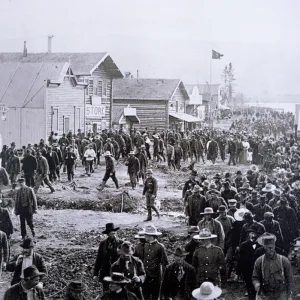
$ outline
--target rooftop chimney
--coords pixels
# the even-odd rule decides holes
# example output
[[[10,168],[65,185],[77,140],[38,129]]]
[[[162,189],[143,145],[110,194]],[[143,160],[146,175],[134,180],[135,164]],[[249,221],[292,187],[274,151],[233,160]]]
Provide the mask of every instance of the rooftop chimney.
[[[27,57],[27,52],[26,41],[24,41],[24,46],[23,53],[23,57]]]
[[[52,39],[54,36],[53,35],[49,35],[48,38],[48,53],[51,53],[52,51]]]
[[[132,78],[131,72],[125,72],[125,78]]]

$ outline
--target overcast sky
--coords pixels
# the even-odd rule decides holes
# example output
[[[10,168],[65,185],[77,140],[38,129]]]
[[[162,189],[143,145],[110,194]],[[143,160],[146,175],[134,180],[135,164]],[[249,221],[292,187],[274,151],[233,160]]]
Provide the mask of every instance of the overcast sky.
[[[116,63],[122,71],[139,72],[141,77],[162,78],[180,78],[186,83],[204,83],[209,80],[210,61],[212,49],[224,54],[223,59],[212,61],[212,83],[222,83],[221,72],[225,65],[232,61],[236,76],[237,90],[253,97],[269,94],[300,94],[300,15],[300,0],[142,0],[6,0],[0,0],[0,52],[21,52],[23,48],[23,40],[27,41],[28,52],[45,52],[47,48],[47,35],[54,34],[52,52],[109,52]]]

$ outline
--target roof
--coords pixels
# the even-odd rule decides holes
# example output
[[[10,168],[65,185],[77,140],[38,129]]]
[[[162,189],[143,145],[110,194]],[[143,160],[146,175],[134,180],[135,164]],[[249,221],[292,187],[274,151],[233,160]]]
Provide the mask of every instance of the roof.
[[[0,103],[10,107],[19,107],[44,108],[44,89],[46,80],[53,80],[57,82],[61,81],[61,80],[69,68],[68,63],[22,63],[13,62],[9,63],[0,63]]]
[[[181,89],[187,99],[188,99],[188,95],[183,84],[181,80],[177,79],[146,79],[127,78],[123,79],[118,79],[114,80],[113,87],[113,99],[134,100],[169,100],[172,98],[178,87]]]
[[[28,53],[26,57],[23,57],[23,53],[0,53],[0,62],[19,62],[42,63],[40,62],[49,63],[65,63],[70,61],[70,64],[75,75],[90,75],[94,69],[98,67],[102,62],[108,70],[112,75],[113,78],[118,77],[116,78],[123,77],[123,75],[110,57],[107,52],[101,52],[97,53]]]
[[[184,113],[171,112],[168,114],[172,117],[188,122],[198,122],[202,121],[200,119],[188,114]]]
[[[199,95],[208,94],[210,94],[210,85],[208,84],[185,84],[185,87],[189,95],[191,95],[195,86],[197,87],[199,91]],[[217,95],[219,94],[219,90],[220,84],[213,84],[211,85],[212,91],[212,95]]]

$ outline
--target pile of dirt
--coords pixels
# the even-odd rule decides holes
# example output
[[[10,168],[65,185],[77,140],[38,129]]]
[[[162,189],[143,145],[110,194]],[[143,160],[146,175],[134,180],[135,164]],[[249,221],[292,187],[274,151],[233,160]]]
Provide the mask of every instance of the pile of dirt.
[[[140,205],[140,199],[130,196],[128,192],[125,191],[116,195],[112,196],[108,194],[99,194],[97,199],[85,198],[75,197],[71,200],[66,198],[60,197],[54,197],[50,198],[41,196],[43,197],[38,196],[37,201],[39,206],[43,209],[51,209],[60,210],[67,209],[88,210],[99,211],[122,212],[128,212],[128,213],[137,211]]]

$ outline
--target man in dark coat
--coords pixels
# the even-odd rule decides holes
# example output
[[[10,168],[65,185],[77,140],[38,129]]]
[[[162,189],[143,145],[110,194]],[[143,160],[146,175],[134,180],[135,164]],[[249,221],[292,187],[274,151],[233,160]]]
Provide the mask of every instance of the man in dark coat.
[[[107,292],[109,285],[103,281],[105,276],[109,276],[112,264],[117,261],[119,257],[118,248],[122,245],[123,241],[117,237],[116,232],[120,227],[115,227],[113,223],[106,223],[106,229],[102,233],[107,235],[107,238],[100,242],[97,256],[94,268],[94,274],[93,272],[94,279],[98,279],[103,285],[103,290]]]
[[[241,244],[239,252],[238,267],[238,271],[242,276],[246,284],[248,295],[248,299],[251,300],[255,300],[255,295],[256,295],[252,282],[252,274],[254,266],[255,261],[254,258],[254,254],[256,250],[256,249],[261,246],[257,243],[258,234],[254,227],[250,228],[249,228],[247,233],[249,238],[249,239]]]
[[[189,237],[192,239],[187,243],[185,247],[185,251],[188,253],[185,259],[186,262],[191,265],[194,252],[199,245],[199,240],[193,238],[197,235],[199,234],[199,227],[197,226],[190,226],[188,230]]]
[[[65,167],[66,165],[67,171],[68,181],[72,181],[74,178],[74,172],[76,160],[77,158],[74,152],[70,151],[73,149],[70,147],[68,147],[64,162],[65,162]]]
[[[18,181],[22,187],[17,191],[16,195],[15,206],[15,215],[20,217],[21,230],[21,234],[23,239],[25,238],[27,234],[26,229],[26,225],[25,223],[26,221],[31,230],[33,238],[34,236],[35,238],[35,234],[33,222],[33,216],[37,211],[37,203],[36,196],[32,188],[26,186],[24,178],[20,178]]]
[[[260,195],[260,203],[256,205],[254,205],[253,209],[254,217],[255,221],[260,222],[263,220],[264,220],[264,214],[267,212],[272,212],[272,208],[268,205],[266,203],[266,195],[262,194],[264,195]]]
[[[0,279],[1,281],[2,269],[6,269],[6,265],[8,258],[8,253],[9,253],[8,249],[9,249],[7,237],[5,233],[6,232],[4,232],[0,230]]]
[[[281,248],[279,249],[284,249],[284,245],[282,233],[281,228],[279,224],[280,223],[275,220],[274,219],[274,214],[271,212],[265,212],[264,216],[264,220],[261,221],[261,224],[263,224],[266,230],[266,232],[271,234],[275,235],[276,239],[276,247]]]
[[[2,201],[0,198],[0,231],[4,232],[6,235],[7,240],[8,244],[8,258],[10,255],[10,238],[14,231],[14,229],[11,217],[9,212],[7,208],[3,208],[1,207],[2,203]]]
[[[207,146],[207,160],[211,160],[214,165],[216,160],[216,159],[218,155],[218,144],[212,137],[208,143]]]
[[[196,181],[196,177],[198,174],[196,170],[192,170],[190,176],[189,180],[186,181],[183,188],[182,193],[182,199],[183,201],[188,198],[185,197],[187,191],[192,191],[195,185],[199,185],[200,187],[200,183],[197,179]],[[188,194],[191,195],[191,194],[192,193]]]
[[[240,244],[241,244],[247,240],[248,240],[249,236],[249,230],[255,229],[257,233],[258,236],[262,235],[265,231],[265,230],[264,226],[260,223],[255,221],[254,218],[253,214],[249,211],[244,213],[243,218],[245,222],[245,224],[243,225],[240,237]]]
[[[19,157],[18,157],[14,151],[10,151],[9,153],[10,153],[6,168],[7,171],[9,175],[10,180],[12,185],[12,189],[15,189],[16,185],[17,178],[20,173],[21,169],[21,165]]]
[[[192,291],[197,288],[196,273],[195,268],[186,262],[185,258],[188,253],[184,252],[180,247],[177,247],[174,253],[175,261],[171,264],[167,266],[163,278],[161,288],[161,293],[164,297],[164,299],[173,299],[188,300],[192,298]]]
[[[189,220],[189,225],[192,226],[197,226],[197,225],[201,219],[202,218],[200,214],[203,213],[207,205],[206,200],[206,198],[202,195],[199,193],[203,190],[202,189],[199,185],[195,185],[193,189],[192,193],[193,194],[188,197],[186,205],[186,214]]]
[[[44,274],[39,272],[35,266],[28,266],[24,271],[24,277],[21,282],[16,284],[12,286],[5,292],[3,300],[22,300],[26,299],[45,300],[44,292],[43,291],[41,282],[40,284],[40,279]]]
[[[151,221],[152,219],[152,208],[156,213],[159,218],[159,212],[157,208],[155,207],[154,202],[157,196],[158,185],[157,182],[156,178],[153,177],[153,171],[150,169],[148,169],[146,174],[147,176],[147,178],[144,185],[143,193],[143,197],[147,198],[146,199],[146,204],[148,213],[147,218],[145,221]]]
[[[130,279],[131,283],[127,285],[127,290],[135,294],[139,298],[141,298],[141,287],[145,280],[145,272],[143,262],[138,258],[133,256],[134,253],[132,245],[129,241],[125,241],[121,246],[118,252],[120,256],[118,260],[111,266],[111,273],[123,273],[126,279]]]
[[[102,191],[105,187],[105,185],[108,179],[111,178],[114,182],[117,189],[119,188],[119,186],[118,181],[116,177],[115,164],[114,158],[112,156],[111,152],[107,151],[104,153],[105,159],[106,169],[102,182],[101,186],[98,188],[96,188],[100,191]]]
[[[7,270],[10,272],[14,272],[12,280],[10,285],[13,285],[20,282],[23,277],[24,279],[24,270],[26,267],[34,265],[40,272],[44,273],[44,276],[41,277],[42,282],[44,282],[46,278],[47,270],[43,257],[39,254],[34,251],[34,244],[32,238],[26,238],[20,245],[23,249],[22,254],[15,256],[7,265]]]
[[[296,214],[294,210],[288,206],[287,205],[287,199],[283,197],[280,200],[280,205],[274,208],[274,219],[279,222],[282,232],[284,242],[284,246],[286,253],[289,253],[290,248],[290,244],[294,239],[298,237],[298,233],[297,229],[298,227]]]
[[[237,148],[236,144],[233,140],[232,138],[229,139],[228,148],[228,152],[230,156],[229,159],[228,165],[231,165],[232,162],[234,166],[235,164],[236,166],[236,158]]]
[[[38,190],[42,182],[43,182],[50,188],[51,192],[54,192],[55,190],[50,182],[48,177],[49,171],[49,166],[46,158],[42,156],[40,152],[39,151],[36,153],[38,165],[37,170],[37,176],[34,189],[34,190],[36,194]]]
[[[135,155],[134,151],[132,151],[129,153],[129,157],[125,164],[128,168],[128,172],[130,180],[130,183],[133,190],[136,188],[138,176],[140,171],[140,164],[139,160]]]
[[[47,159],[49,167],[49,178],[51,182],[55,181],[57,179],[56,170],[58,166],[59,168],[59,162],[58,157],[56,152],[52,151],[52,149],[53,148],[49,147],[47,153],[45,154],[45,158]]]
[[[148,162],[147,161],[147,157],[142,151],[142,147],[138,148],[137,149],[137,153],[135,155],[138,160],[139,160],[140,170],[138,176],[139,180],[141,178],[143,181],[144,184],[145,180],[145,175],[147,167]]]
[[[37,162],[36,158],[32,155],[32,150],[27,149],[26,151],[26,155],[24,156],[23,161],[22,169],[24,173],[25,181],[27,186],[33,188],[35,185],[34,177],[37,167]]]

